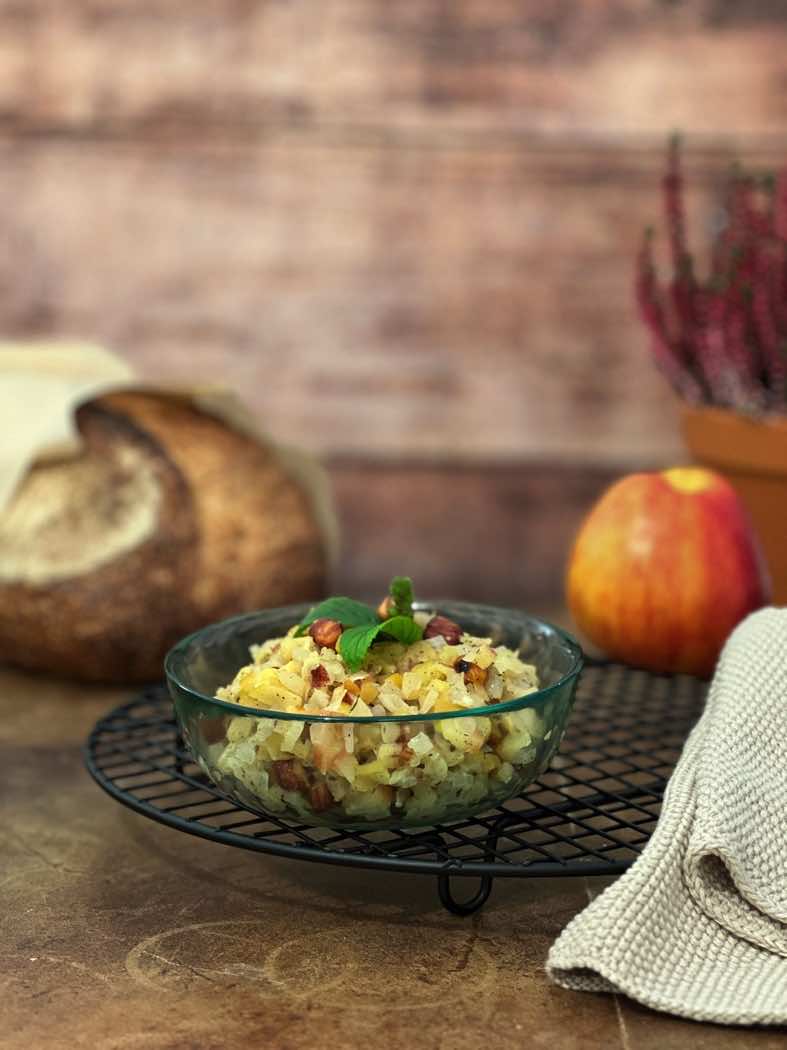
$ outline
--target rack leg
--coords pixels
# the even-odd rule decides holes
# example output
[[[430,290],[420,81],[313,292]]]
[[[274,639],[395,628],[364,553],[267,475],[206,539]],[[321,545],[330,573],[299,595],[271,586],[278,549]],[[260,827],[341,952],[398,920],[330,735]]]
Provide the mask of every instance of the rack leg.
[[[184,771],[184,764],[182,755],[186,746],[179,725],[176,731],[176,738],[175,745],[176,749],[175,768],[177,772],[182,774]]]
[[[474,896],[466,901],[458,901],[454,898],[451,886],[451,880],[449,875],[438,875],[438,892],[440,900],[444,907],[454,915],[463,916],[471,915],[480,909],[489,897],[493,883],[493,877],[488,875],[481,876],[479,889]]]

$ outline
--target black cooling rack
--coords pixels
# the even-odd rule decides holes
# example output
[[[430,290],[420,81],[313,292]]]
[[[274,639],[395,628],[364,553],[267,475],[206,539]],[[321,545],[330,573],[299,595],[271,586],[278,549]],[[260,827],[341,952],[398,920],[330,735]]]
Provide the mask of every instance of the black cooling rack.
[[[424,829],[360,832],[290,823],[243,808],[211,783],[183,746],[165,687],[155,687],[110,712],[96,724],[85,746],[86,767],[101,787],[122,804],[178,830],[245,849],[309,861],[436,875],[441,902],[453,913],[465,915],[479,909],[489,895],[494,878],[618,874],[631,865],[648,840],[658,818],[664,789],[686,736],[701,712],[707,684],[685,676],[660,676],[614,664],[598,663],[584,669],[566,738],[548,770],[520,796],[478,817]],[[480,877],[480,886],[472,898],[459,902],[452,893],[452,877]]]

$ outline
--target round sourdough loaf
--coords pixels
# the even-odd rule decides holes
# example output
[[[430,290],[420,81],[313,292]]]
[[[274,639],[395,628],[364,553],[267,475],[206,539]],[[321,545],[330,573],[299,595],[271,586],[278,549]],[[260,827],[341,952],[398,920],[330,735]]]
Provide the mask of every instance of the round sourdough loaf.
[[[0,661],[88,680],[143,681],[161,678],[163,654],[181,636],[212,620],[246,610],[317,597],[323,593],[327,568],[326,539],[309,492],[277,452],[183,397],[143,391],[126,391],[102,396],[79,406],[75,420],[83,442],[81,453],[35,463],[0,516]]]

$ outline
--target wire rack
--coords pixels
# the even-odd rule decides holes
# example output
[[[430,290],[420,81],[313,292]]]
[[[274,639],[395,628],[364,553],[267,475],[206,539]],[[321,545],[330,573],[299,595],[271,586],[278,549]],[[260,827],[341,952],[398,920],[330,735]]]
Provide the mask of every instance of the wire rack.
[[[165,687],[156,686],[107,714],[96,724],[85,746],[86,767],[100,786],[119,802],[152,819],[191,834],[249,850],[315,862],[436,875],[441,902],[450,911],[464,916],[480,908],[489,895],[494,878],[620,874],[640,854],[658,819],[664,789],[688,733],[702,710],[707,683],[684,676],[660,676],[610,663],[594,663],[584,671],[566,738],[548,770],[520,796],[479,817],[423,829],[360,832],[290,823],[244,808],[210,782],[182,744]],[[476,895],[460,901],[453,895],[453,877],[479,877]]]

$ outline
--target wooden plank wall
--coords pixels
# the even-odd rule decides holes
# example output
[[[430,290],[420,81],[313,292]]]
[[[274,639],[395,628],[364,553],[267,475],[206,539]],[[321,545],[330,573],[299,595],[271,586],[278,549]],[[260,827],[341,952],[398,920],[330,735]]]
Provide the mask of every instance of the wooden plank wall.
[[[6,335],[79,334],[121,350],[151,379],[221,378],[237,387],[272,433],[322,454],[335,478],[347,543],[340,573],[346,588],[371,589],[406,562],[434,591],[543,603],[558,595],[564,550],[585,507],[615,473],[679,458],[675,403],[650,365],[631,298],[632,260],[642,228],[659,215],[658,184],[667,133],[679,127],[687,137],[695,236],[713,220],[713,187],[733,156],[762,169],[787,158],[787,7],[775,0],[364,0],[69,0],[0,0],[0,331]]]

